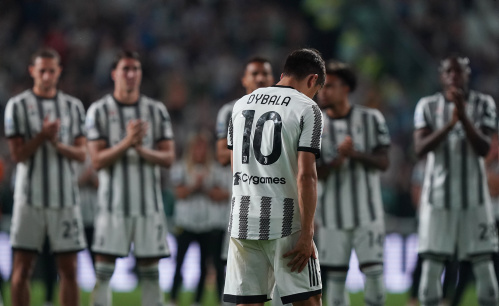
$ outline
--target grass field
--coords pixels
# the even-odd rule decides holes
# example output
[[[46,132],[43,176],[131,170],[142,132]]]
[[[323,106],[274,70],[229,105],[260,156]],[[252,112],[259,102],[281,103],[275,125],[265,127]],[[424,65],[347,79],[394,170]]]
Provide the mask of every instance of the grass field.
[[[118,292],[113,293],[113,306],[132,306],[141,305],[140,300],[140,290],[137,289],[132,292],[124,293]],[[31,306],[43,306],[44,298],[44,290],[42,284],[37,282],[32,284],[32,293]],[[405,306],[407,301],[407,294],[389,294],[387,297],[387,301],[386,306]],[[217,306],[217,301],[215,292],[212,288],[208,288],[202,301],[202,305],[207,306]],[[473,289],[469,289],[465,295],[461,306],[471,306],[478,305],[476,301],[476,296]],[[186,306],[191,305],[193,297],[193,292],[183,292],[180,296],[179,306]],[[363,293],[351,294],[351,306],[359,306],[363,305]],[[81,291],[81,305],[85,306],[89,305],[90,292]],[[10,306],[10,287],[5,285],[4,290],[5,294],[4,298],[6,302],[4,306]],[[165,295],[167,300],[169,295]],[[57,300],[55,305],[59,305]],[[327,305],[325,301],[323,305]],[[272,304],[266,303],[270,306]]]

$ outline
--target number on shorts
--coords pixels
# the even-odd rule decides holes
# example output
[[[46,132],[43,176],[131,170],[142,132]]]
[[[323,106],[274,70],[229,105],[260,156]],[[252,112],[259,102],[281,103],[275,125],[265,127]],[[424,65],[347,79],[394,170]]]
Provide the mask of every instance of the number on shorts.
[[[78,221],[77,219],[73,219],[72,222],[68,221],[63,221],[62,224],[64,228],[63,231],[63,238],[66,239],[70,239],[76,236],[77,238],[79,235],[79,230]]]
[[[483,240],[487,240],[491,238],[493,238],[497,236],[497,230],[495,224],[491,224],[481,223],[479,224],[478,224],[480,231],[479,239],[483,241]]]
[[[383,247],[384,241],[384,235],[381,233],[376,233],[372,231],[370,231],[368,232],[369,238],[369,247],[371,248],[376,244],[381,247]]]

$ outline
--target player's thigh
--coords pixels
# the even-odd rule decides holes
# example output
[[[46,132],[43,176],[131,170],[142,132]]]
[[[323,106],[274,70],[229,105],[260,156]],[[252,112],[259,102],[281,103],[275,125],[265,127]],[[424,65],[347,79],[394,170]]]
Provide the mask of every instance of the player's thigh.
[[[422,205],[420,213],[418,233],[419,244],[419,248],[418,250],[420,254],[435,254],[452,256],[455,251],[455,247],[457,243],[458,225],[459,215],[460,211],[455,209],[435,208],[429,205]]]
[[[132,234],[132,239],[134,246],[134,253],[137,258],[161,258],[170,256],[170,252],[167,241],[167,232],[166,217],[161,213],[152,215],[135,217],[135,224],[134,231]]]
[[[56,255],[56,260],[58,272],[61,277],[64,277],[70,279],[76,279],[77,263],[77,253],[75,252],[65,252]]]
[[[276,282],[283,304],[291,303],[306,300],[311,297],[320,294],[322,289],[322,283],[320,271],[319,258],[317,249],[313,243],[317,259],[310,257],[304,269],[300,272],[297,271],[291,272],[291,267],[288,267],[288,263],[292,260],[292,257],[283,258],[283,255],[294,248],[300,236],[300,231],[289,236],[273,240],[273,244],[269,244],[269,248],[266,248],[268,257],[273,263]]]
[[[95,219],[94,239],[92,249],[97,254],[101,254],[116,257],[123,257],[128,256],[130,250],[131,242],[130,232],[132,231],[132,224],[129,217],[121,215],[104,212],[99,212]]]
[[[262,303],[271,299],[271,295],[275,282],[274,274],[267,256],[262,247],[260,241],[238,239],[231,237],[229,243],[228,257],[226,275],[224,294],[224,301],[234,303]]]
[[[10,239],[13,250],[19,249],[20,250],[40,252],[42,251],[43,244],[45,240],[47,223],[46,216],[44,208],[37,208],[26,205],[14,205],[14,209],[12,218]]]
[[[317,247],[319,251],[321,267],[344,267],[349,265],[350,258],[353,245],[353,230],[345,230],[324,228],[320,228],[317,237]]]
[[[487,253],[495,253],[498,249],[498,240],[496,227],[494,218],[490,208],[484,205],[474,207],[463,210],[460,216],[458,253],[460,259],[466,259],[470,256]]]
[[[384,242],[385,236],[385,228],[383,222],[375,222],[362,226],[354,230],[353,235],[353,242],[355,251],[360,265],[370,263],[382,263],[383,261]]]
[[[48,235],[52,252],[56,253],[65,252],[77,252],[86,248],[86,243],[84,235],[84,230],[80,208],[76,206],[59,209],[51,209],[46,211],[47,215],[48,231]]]

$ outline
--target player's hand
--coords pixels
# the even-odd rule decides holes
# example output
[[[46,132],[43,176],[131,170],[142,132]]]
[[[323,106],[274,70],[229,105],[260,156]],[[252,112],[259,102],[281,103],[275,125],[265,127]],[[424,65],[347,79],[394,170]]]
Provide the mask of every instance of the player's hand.
[[[446,90],[445,95],[447,100],[452,101],[455,106],[455,109],[457,110],[457,114],[461,119],[465,114],[465,98],[464,91],[461,89],[454,86],[452,86]]]
[[[140,135],[142,131],[142,125],[140,120],[132,120],[128,122],[126,129],[126,135],[125,139],[127,142],[128,146],[135,146],[140,138]]]
[[[282,258],[292,257],[290,261],[286,266],[291,267],[291,273],[297,270],[299,274],[303,269],[304,269],[308,262],[311,257],[316,259],[315,251],[313,245],[313,241],[312,237],[308,237],[301,235],[300,236],[294,248],[290,251],[284,254]]]
[[[45,117],[42,124],[42,128],[40,132],[44,138],[45,139],[50,141],[55,137],[56,137],[59,130],[60,124],[60,120],[58,119],[54,121],[49,121],[48,117]]]
[[[338,146],[338,151],[341,156],[347,157],[351,156],[354,150],[353,141],[351,137],[352,136],[346,136],[342,143]]]
[[[453,127],[459,120],[459,112],[457,108],[454,108],[452,115],[451,122],[450,120],[450,125]]]
[[[139,134],[135,137],[134,141],[134,145],[136,148],[142,146],[142,142],[144,137],[146,136],[148,128],[148,123],[143,121],[138,120],[140,121],[140,130]]]

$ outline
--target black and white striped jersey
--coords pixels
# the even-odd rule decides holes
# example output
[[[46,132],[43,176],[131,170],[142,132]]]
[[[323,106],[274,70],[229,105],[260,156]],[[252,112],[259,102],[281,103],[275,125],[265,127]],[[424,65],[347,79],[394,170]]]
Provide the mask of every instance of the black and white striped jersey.
[[[239,239],[268,240],[285,237],[301,229],[296,176],[298,171],[297,159],[299,151],[313,152],[319,158],[322,132],[322,118],[320,110],[314,101],[291,87],[274,86],[266,88],[260,88],[238,100],[234,106],[228,132],[228,147],[233,150],[233,193],[231,215],[229,226],[231,236]]]
[[[459,120],[454,127],[448,134],[443,142],[435,149],[428,153],[421,203],[447,209],[456,208],[466,208],[490,203],[490,199],[485,172],[484,159],[476,153],[467,138],[466,133]],[[455,105],[451,102],[447,101],[441,92],[421,99],[416,106],[414,121],[415,129],[430,128],[433,132],[441,129],[451,120]],[[494,100],[490,96],[474,91],[470,91],[465,108],[468,117],[476,128],[485,128],[496,131],[496,108]]]
[[[227,133],[230,120],[234,104],[235,104],[236,100],[234,100],[223,105],[221,109],[219,111],[217,115],[216,130],[217,139],[226,139],[227,137]]]
[[[112,213],[128,216],[150,215],[162,210],[162,200],[160,180],[160,166],[149,162],[140,157],[134,148],[129,148],[115,163],[108,167],[102,169],[98,171],[99,181],[98,199],[100,210],[106,210]],[[145,96],[141,96],[138,102],[132,105],[120,103],[111,95],[107,95],[92,104],[87,113],[86,122],[88,141],[103,139],[107,142],[108,148],[118,144],[126,135],[126,127],[129,121],[139,119],[148,123],[148,130],[142,142],[143,147],[154,149],[159,141],[173,139],[173,135],[170,117],[163,103],[156,101]]]
[[[28,160],[17,164],[14,200],[16,205],[31,205],[36,207],[61,208],[78,204],[79,200],[77,181],[72,161],[57,152],[54,146],[48,142],[44,142]],[[37,97],[32,90],[27,90],[8,101],[5,111],[5,132],[7,137],[21,137],[28,141],[40,133],[44,118],[48,118],[51,121],[60,119],[60,128],[57,140],[67,145],[73,145],[76,138],[84,136],[84,128],[85,112],[81,101],[60,91],[51,99]]]
[[[319,202],[318,214],[324,227],[338,229],[350,229],[365,225],[369,223],[383,219],[383,211],[379,175],[379,170],[367,166],[354,160],[346,159],[338,169],[332,169],[324,183],[322,201]],[[356,151],[360,152],[371,153],[378,148],[390,145],[389,133],[383,115],[377,110],[355,105],[353,105],[348,115],[342,118],[331,118],[324,111],[324,127],[322,147],[321,162],[328,164],[338,157],[337,149],[347,136],[351,137]]]

